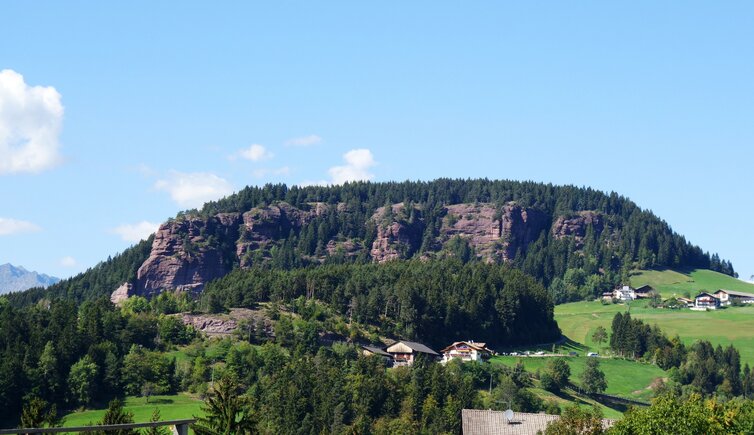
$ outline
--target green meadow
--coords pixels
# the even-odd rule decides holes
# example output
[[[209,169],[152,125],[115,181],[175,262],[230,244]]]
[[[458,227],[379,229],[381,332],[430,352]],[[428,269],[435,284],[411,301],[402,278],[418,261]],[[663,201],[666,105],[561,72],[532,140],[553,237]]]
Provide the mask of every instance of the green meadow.
[[[204,402],[188,394],[173,395],[151,396],[148,404],[145,398],[141,397],[127,397],[125,403],[125,409],[134,414],[134,422],[149,422],[155,408],[159,409],[161,416],[161,420],[166,420],[189,419],[202,414],[200,408]],[[65,416],[64,427],[84,426],[91,424],[95,424],[101,420],[106,410],[106,405],[99,409],[89,410],[71,413]]]
[[[693,297],[700,291],[715,291],[719,289],[726,289],[754,293],[754,284],[749,283],[714,271],[701,269],[684,272],[665,269],[667,270],[651,270],[634,272],[630,279],[630,284],[636,288],[647,283],[658,290],[664,298],[687,294]]]
[[[651,398],[652,392],[650,387],[655,381],[666,377],[666,372],[654,365],[621,359],[607,358],[600,358],[600,369],[605,373],[609,388],[604,393],[632,399],[647,401]],[[514,366],[519,360],[523,363],[526,370],[533,373],[539,369],[543,369],[551,357],[524,357],[498,356],[493,358],[491,362]],[[587,358],[582,354],[577,357],[564,357],[571,369],[571,382],[577,385],[580,383],[579,378],[585,367]]]
[[[571,340],[578,342],[595,351],[605,351],[606,344],[600,346],[590,338],[598,326],[604,326],[609,333],[614,315],[619,312],[630,312],[633,317],[641,319],[651,325],[657,325],[669,336],[678,335],[685,343],[690,344],[697,340],[707,340],[716,345],[726,346],[732,344],[739,350],[743,362],[754,366],[754,306],[732,307],[710,311],[692,311],[688,309],[674,310],[648,307],[646,301],[635,301],[629,305],[621,304],[612,304],[604,305],[599,301],[563,304],[555,307],[555,316],[562,333]]]

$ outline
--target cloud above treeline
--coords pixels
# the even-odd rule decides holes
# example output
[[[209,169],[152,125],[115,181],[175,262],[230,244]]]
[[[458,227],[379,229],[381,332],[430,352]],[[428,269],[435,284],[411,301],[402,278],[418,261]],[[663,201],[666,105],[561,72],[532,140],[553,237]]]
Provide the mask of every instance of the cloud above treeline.
[[[233,187],[228,181],[212,173],[201,172],[187,173],[176,171],[171,171],[166,178],[158,180],[153,187],[160,191],[164,191],[168,193],[172,200],[182,207],[193,208],[197,208],[209,201],[216,200],[228,195],[233,192]]]
[[[238,156],[244,159],[249,160],[254,162],[258,162],[271,159],[274,155],[262,145],[258,144],[253,144],[246,148],[242,149],[238,152]]]
[[[306,181],[299,184],[302,186],[319,185],[323,186],[332,185],[339,185],[347,182],[372,180],[375,177],[371,170],[377,163],[372,153],[369,149],[355,149],[349,151],[342,156],[345,164],[329,168],[328,173],[330,176],[330,180],[311,181]]]
[[[371,168],[377,164],[372,153],[369,149],[355,149],[343,154],[345,165],[332,167],[328,171],[332,179],[332,183],[337,185],[352,181],[357,181],[370,180],[374,178],[374,174],[370,173]]]
[[[142,221],[135,224],[125,224],[115,227],[112,232],[120,236],[122,240],[134,243],[147,239],[151,235],[156,232],[160,224],[147,221]]]
[[[53,86],[29,86],[22,75],[10,69],[0,70],[0,174],[37,173],[51,168],[61,162],[59,137],[62,126],[64,110],[61,100],[61,96]]]

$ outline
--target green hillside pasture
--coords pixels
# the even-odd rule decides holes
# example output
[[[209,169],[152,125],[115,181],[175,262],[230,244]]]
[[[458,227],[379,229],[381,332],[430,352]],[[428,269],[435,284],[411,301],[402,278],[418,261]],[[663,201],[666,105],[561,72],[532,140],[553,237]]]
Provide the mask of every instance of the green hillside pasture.
[[[160,410],[162,420],[166,420],[189,419],[202,414],[200,407],[204,403],[200,400],[187,394],[180,394],[178,395],[151,396],[148,404],[144,397],[127,397],[125,403],[125,409],[134,414],[134,422],[138,423],[150,421],[153,412],[155,408]],[[106,407],[101,409],[81,411],[72,413],[65,416],[64,427],[83,426],[96,423],[101,420],[105,413]]]
[[[631,399],[647,401],[652,397],[653,392],[649,387],[658,379],[667,378],[666,372],[654,365],[641,363],[633,361],[614,358],[600,358],[600,369],[605,373],[609,388],[604,393]],[[543,369],[551,357],[521,357],[499,356],[493,358],[491,362],[514,366],[519,360],[523,363],[526,370],[532,373],[539,369]],[[571,369],[571,382],[577,385],[580,383],[579,378],[585,367],[588,356],[565,357]]]
[[[692,311],[687,309],[673,310],[657,308],[649,308],[645,301],[631,303],[630,310],[632,317],[641,319],[651,325],[658,325],[668,337],[677,335],[688,345],[697,340],[708,340],[714,345],[726,346],[731,344],[739,350],[743,362],[754,366],[754,306],[728,307],[724,309],[708,311]],[[590,349],[603,352],[607,344],[600,347],[590,339],[598,326],[604,326],[610,334],[611,322],[616,312],[626,312],[626,305],[618,304],[603,305],[598,301],[563,304],[555,307],[555,317],[564,335],[570,339],[583,344]]]
[[[699,269],[688,272],[683,272],[668,269],[664,270],[650,270],[633,272],[629,283],[636,288],[647,283],[658,290],[663,297],[682,296],[687,293],[692,297],[701,291],[715,291],[719,289],[725,289],[754,293],[754,284],[749,283],[711,270]]]

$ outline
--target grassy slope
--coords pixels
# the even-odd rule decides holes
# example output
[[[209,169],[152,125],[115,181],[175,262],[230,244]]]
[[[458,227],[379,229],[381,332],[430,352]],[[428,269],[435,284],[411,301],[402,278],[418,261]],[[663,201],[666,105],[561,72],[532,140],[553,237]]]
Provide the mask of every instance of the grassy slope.
[[[666,298],[675,295],[681,296],[685,293],[689,293],[692,297],[700,291],[715,291],[719,289],[726,289],[754,293],[754,284],[749,283],[720,273],[708,270],[695,270],[688,272],[681,272],[670,270],[637,271],[631,278],[631,285],[637,287],[645,284],[649,284],[659,291]]]
[[[742,362],[754,365],[754,306],[732,307],[715,311],[704,312],[700,311],[655,309],[647,307],[646,302],[634,302],[629,309],[633,317],[641,319],[652,325],[656,324],[669,336],[678,335],[687,345],[699,339],[708,340],[715,345],[719,344],[725,346],[732,344],[741,352]],[[613,316],[618,312],[626,312],[626,305],[603,305],[598,301],[573,303],[556,306],[555,315],[563,334],[570,339],[583,344],[593,350],[601,350],[590,338],[597,326],[604,326],[609,332]]]
[[[600,368],[605,373],[608,383],[607,394],[640,400],[648,400],[651,396],[651,392],[648,388],[656,378],[666,378],[666,373],[657,366],[619,359],[600,358]],[[527,371],[533,372],[544,367],[550,358],[542,357],[516,357],[501,356],[493,358],[493,362],[514,366],[518,360],[522,361]],[[571,369],[571,381],[575,384],[579,384],[580,376],[585,367],[587,356],[565,358]]]
[[[146,403],[145,399],[140,397],[127,397],[125,405],[126,410],[134,414],[134,422],[149,422],[153,411],[157,407],[160,411],[162,420],[188,419],[201,414],[200,406],[204,403],[198,399],[187,394],[178,394],[180,395],[162,396],[154,396],[150,398],[150,403]],[[101,409],[90,410],[72,413],[65,416],[65,420],[64,427],[83,426],[92,423],[97,423],[104,415],[106,408]]]

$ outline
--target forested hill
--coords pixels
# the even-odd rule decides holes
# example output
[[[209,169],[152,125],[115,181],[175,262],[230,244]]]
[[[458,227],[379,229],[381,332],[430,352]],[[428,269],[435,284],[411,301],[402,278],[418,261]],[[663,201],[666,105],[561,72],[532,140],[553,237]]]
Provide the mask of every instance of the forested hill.
[[[416,258],[427,260],[454,257],[464,260],[511,264],[536,278],[548,288],[557,302],[587,297],[626,280],[628,271],[634,268],[704,268],[735,275],[731,263],[712,256],[674,232],[666,222],[616,193],[607,194],[593,189],[530,182],[440,179],[428,182],[359,182],[336,186],[289,187],[282,184],[246,188],[219,201],[206,204],[203,209],[184,212],[162,225],[150,247],[143,242],[81,275],[48,288],[10,296],[12,302],[22,305],[46,296],[82,299],[110,293],[122,284],[122,293],[152,295],[166,289],[190,289],[198,292],[209,282],[237,268],[259,267],[285,270],[325,263],[375,263]]]

